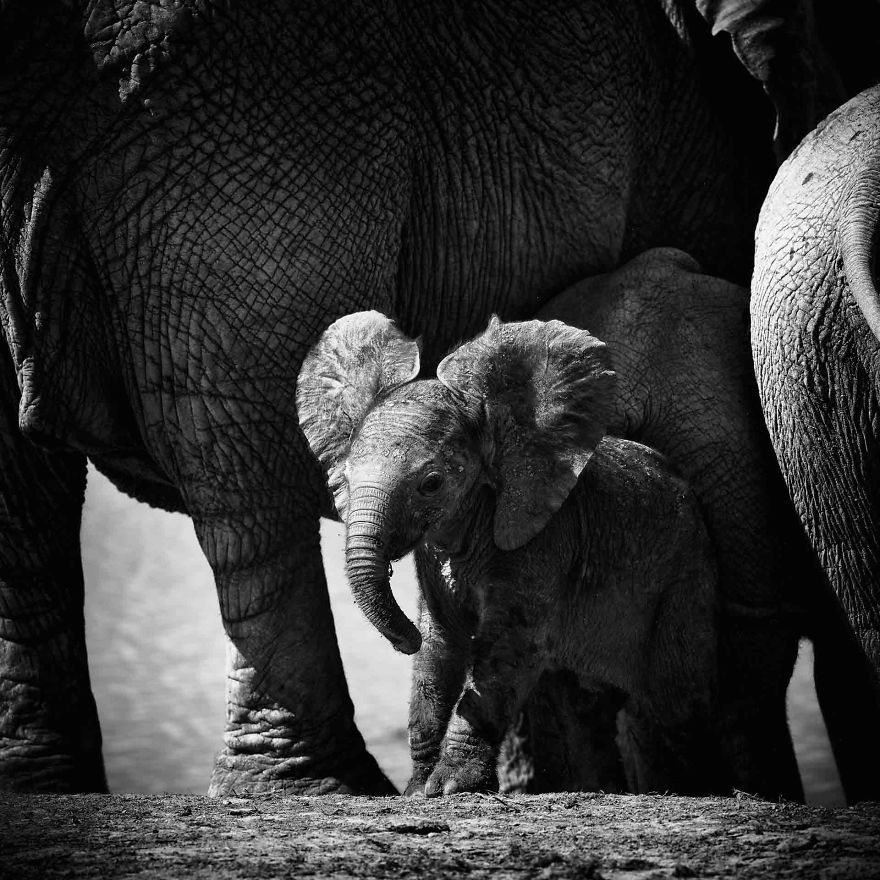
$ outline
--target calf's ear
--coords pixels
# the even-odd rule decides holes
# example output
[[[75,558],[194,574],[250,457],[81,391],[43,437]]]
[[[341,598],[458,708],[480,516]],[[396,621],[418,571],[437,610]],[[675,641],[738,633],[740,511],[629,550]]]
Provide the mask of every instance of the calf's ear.
[[[504,324],[494,317],[484,333],[450,353],[438,367],[438,379],[452,390],[480,403],[492,454],[490,465],[497,492],[494,535],[499,548],[509,550],[523,545],[539,533],[564,502],[603,435],[613,408],[615,379],[605,344],[588,333],[557,321],[533,321]]]
[[[306,356],[297,380],[296,402],[300,425],[312,450],[325,470],[337,510],[344,520],[347,501],[344,474],[345,461],[353,438],[366,414],[380,395],[415,378],[419,370],[419,342],[405,336],[390,319],[376,311],[365,311],[344,316],[329,326]]]

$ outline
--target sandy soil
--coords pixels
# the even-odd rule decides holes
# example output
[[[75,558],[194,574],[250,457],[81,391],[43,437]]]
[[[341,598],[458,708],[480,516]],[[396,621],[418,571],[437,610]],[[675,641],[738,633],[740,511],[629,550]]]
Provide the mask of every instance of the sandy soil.
[[[435,877],[504,878],[626,878],[632,880],[672,877],[789,878],[880,878],[880,803],[837,809],[768,803],[749,799],[696,799],[672,797],[560,794],[507,797],[465,795],[430,801],[395,798],[303,798],[211,799],[194,796],[0,796],[0,878],[109,878],[140,877],[175,878],[388,877],[430,880]]]

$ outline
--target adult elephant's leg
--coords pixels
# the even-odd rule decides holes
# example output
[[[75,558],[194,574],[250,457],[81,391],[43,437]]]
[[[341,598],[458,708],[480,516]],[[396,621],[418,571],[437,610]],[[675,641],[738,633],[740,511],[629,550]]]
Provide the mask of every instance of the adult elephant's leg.
[[[180,491],[215,579],[227,643],[227,714],[223,748],[217,760],[210,787],[212,795],[267,792],[391,794],[395,791],[367,751],[356,726],[338,649],[321,556],[318,514],[330,505],[317,461],[312,459],[292,410],[297,364],[293,352],[287,360],[255,343],[223,360],[224,381],[206,389],[201,385],[215,365],[198,361],[207,344],[178,348],[181,360],[173,393],[142,397],[144,409],[155,415],[148,423],[148,442],[153,456]],[[220,321],[202,327],[212,346],[222,344],[212,337]]]
[[[780,169],[764,203],[756,233],[755,271],[752,283],[752,341],[755,369],[767,426],[787,487],[804,529],[850,629],[874,673],[866,679],[864,665],[851,663],[853,645],[834,632],[840,614],[820,608],[813,634],[816,651],[816,686],[832,742],[849,753],[839,767],[848,798],[880,797],[877,766],[880,731],[875,703],[880,673],[880,349],[877,336],[877,270],[878,128],[878,91],[871,88],[835,112],[804,141]],[[846,711],[847,701],[862,711]]]
[[[858,364],[825,372],[834,356],[823,353],[822,377],[809,368],[808,377],[794,378],[803,371],[792,364],[787,371],[762,384],[766,409],[781,467],[808,536],[866,654],[876,671],[880,671],[880,595],[876,586],[880,581],[880,442],[875,433],[875,414],[880,408],[880,401],[867,375]],[[819,388],[833,388],[833,400],[818,400],[815,396]]]
[[[765,289],[756,309],[754,328],[755,358],[768,425],[784,477],[805,529],[839,605],[817,614],[813,636],[816,654],[816,689],[848,800],[880,797],[880,769],[877,746],[880,724],[877,697],[880,668],[880,526],[880,444],[874,415],[880,406],[872,378],[874,371],[861,363],[855,342],[859,337],[821,323],[836,320],[840,310],[778,303],[768,310]],[[848,620],[855,642],[838,630],[840,607]],[[801,333],[798,323],[811,313],[822,317]]]
[[[729,783],[735,788],[774,800],[780,797],[802,802],[804,797],[786,713],[787,688],[796,660],[799,640],[797,628],[785,620],[785,616],[766,608],[741,606],[736,608],[728,604],[722,613],[719,650],[720,673],[719,700],[721,742],[729,767]]]
[[[227,640],[227,715],[223,749],[217,759],[210,787],[211,795],[264,792],[392,794],[396,792],[368,751],[355,723],[341,662],[321,558],[318,522],[315,500],[293,493],[273,499],[257,513],[255,504],[226,497],[214,513],[198,506],[193,512],[198,536],[214,572]]]
[[[19,393],[7,348],[0,346],[0,577],[0,788],[31,791],[71,792],[106,791],[98,716],[90,687],[84,634],[83,585],[79,537],[85,482],[85,458],[82,454],[44,452],[23,437],[18,428]]]
[[[814,679],[817,696],[844,791],[849,803],[877,799],[880,788],[880,751],[877,739],[880,732],[880,681],[853,632],[836,598],[829,589],[817,599],[814,629],[811,633],[814,649]]]
[[[682,282],[696,326],[702,326],[707,338],[690,352],[694,363],[680,365],[679,393],[673,393],[669,413],[655,439],[649,428],[645,441],[665,452],[689,480],[700,503],[718,563],[719,605],[718,639],[719,685],[718,701],[721,742],[729,763],[729,785],[773,799],[803,800],[803,792],[787,719],[786,696],[805,622],[806,597],[815,586],[815,576],[764,428],[752,372],[745,310],[746,292],[712,277],[683,273]]]

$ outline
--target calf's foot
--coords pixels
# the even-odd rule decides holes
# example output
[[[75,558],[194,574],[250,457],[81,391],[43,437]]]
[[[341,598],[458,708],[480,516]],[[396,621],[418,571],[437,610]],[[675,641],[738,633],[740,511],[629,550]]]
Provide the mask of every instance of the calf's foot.
[[[497,760],[495,749],[484,743],[451,746],[446,744],[438,762],[425,783],[424,790],[425,797],[434,797],[462,792],[491,791],[498,791]]]

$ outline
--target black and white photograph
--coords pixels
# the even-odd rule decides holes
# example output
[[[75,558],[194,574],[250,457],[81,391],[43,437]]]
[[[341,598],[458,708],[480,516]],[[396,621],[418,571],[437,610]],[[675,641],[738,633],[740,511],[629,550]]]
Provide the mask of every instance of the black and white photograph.
[[[863,880],[880,877],[880,0],[0,0],[0,877],[12,880],[150,878],[401,878]]]

